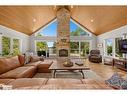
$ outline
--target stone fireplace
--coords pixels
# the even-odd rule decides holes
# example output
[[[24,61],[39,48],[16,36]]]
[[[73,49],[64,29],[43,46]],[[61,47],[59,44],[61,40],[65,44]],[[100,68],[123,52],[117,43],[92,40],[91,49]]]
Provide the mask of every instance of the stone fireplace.
[[[61,8],[57,10],[57,22],[58,20],[57,27],[57,56],[60,57],[68,57],[70,54],[70,12],[67,8],[63,7],[61,7]]]
[[[59,57],[68,57],[68,50],[66,49],[63,49],[59,50]]]

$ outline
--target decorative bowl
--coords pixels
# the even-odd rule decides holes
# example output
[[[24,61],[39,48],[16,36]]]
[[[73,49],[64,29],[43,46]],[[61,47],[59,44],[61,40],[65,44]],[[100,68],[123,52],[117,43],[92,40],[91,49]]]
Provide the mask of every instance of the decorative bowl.
[[[68,67],[72,67],[73,66],[73,62],[69,61],[65,61],[63,64],[63,66]]]

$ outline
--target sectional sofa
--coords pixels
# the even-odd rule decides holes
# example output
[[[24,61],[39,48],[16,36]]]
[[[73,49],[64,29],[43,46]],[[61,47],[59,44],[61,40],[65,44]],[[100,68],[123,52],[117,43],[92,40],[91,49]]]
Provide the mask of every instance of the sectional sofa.
[[[23,55],[21,55],[17,56],[8,58],[0,58],[0,79],[9,79],[7,78],[11,79],[24,78],[31,78],[38,72],[50,72],[48,69],[48,68],[52,63],[54,61],[50,60],[41,61],[39,60],[31,61],[27,64],[25,64],[25,59]]]
[[[17,56],[9,58],[0,58],[0,84],[5,85],[11,85],[12,87],[12,89],[112,89],[103,82],[105,81],[100,81],[84,79],[62,79],[56,78],[58,79],[50,78],[32,78],[37,72],[42,73],[46,73],[51,71],[48,69],[53,62],[53,60],[40,60],[35,57],[33,57],[32,61],[31,61],[27,64],[25,64],[25,59],[23,55],[18,55],[20,56]]]

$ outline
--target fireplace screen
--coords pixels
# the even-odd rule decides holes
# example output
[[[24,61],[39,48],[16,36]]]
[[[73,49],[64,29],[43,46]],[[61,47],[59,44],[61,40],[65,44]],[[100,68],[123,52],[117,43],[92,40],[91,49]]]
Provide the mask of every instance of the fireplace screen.
[[[68,50],[66,49],[63,49],[59,50],[59,57],[68,57]]]

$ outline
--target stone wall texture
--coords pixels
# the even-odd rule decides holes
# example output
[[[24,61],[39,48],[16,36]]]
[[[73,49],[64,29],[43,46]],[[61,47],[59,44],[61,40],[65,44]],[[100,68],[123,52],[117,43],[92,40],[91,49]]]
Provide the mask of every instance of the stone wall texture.
[[[57,13],[57,22],[58,20],[57,29],[57,54],[59,57],[59,50],[63,49],[67,49],[68,51],[68,57],[70,54],[70,14],[69,10],[65,9],[66,8],[62,8],[58,10]]]

